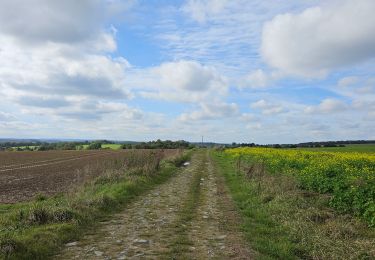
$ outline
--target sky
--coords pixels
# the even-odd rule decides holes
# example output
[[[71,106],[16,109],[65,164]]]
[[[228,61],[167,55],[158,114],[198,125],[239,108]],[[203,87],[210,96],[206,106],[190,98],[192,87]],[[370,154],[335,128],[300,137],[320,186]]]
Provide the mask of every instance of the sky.
[[[268,0],[92,0],[0,0],[0,138],[64,138],[130,140],[145,141],[159,139],[198,141],[204,136],[204,140],[214,142],[296,143],[310,141],[375,139],[375,8],[375,0]]]

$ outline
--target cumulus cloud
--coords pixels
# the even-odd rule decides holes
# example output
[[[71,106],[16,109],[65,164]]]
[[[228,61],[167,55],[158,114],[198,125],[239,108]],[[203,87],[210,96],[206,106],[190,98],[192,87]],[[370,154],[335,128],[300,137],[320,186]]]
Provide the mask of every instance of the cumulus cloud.
[[[0,11],[0,29],[2,33],[13,36],[18,39],[31,43],[31,42],[48,41],[69,43],[83,41],[95,36],[100,30],[100,24],[104,17],[101,14],[101,8],[104,7],[100,0],[86,0],[76,1],[72,0],[62,1],[34,0],[30,1],[12,0],[2,0]]]
[[[215,102],[211,103],[201,103],[200,106],[200,110],[198,110],[188,113],[184,113],[178,118],[182,121],[193,121],[202,120],[221,119],[234,116],[239,113],[239,109],[237,105],[238,104],[233,103]]]
[[[311,113],[309,114],[320,113],[324,113],[328,114],[329,113],[333,113],[342,112],[348,109],[349,107],[346,103],[340,100],[336,99],[328,98],[329,99],[324,99],[319,105],[315,106],[309,106],[305,108],[305,113]]]
[[[261,53],[266,62],[273,67],[290,74],[301,76],[314,77],[323,77],[332,70],[355,64],[375,57],[375,33],[375,16],[372,14],[375,9],[375,2],[371,0],[345,0],[336,5],[325,5],[309,8],[300,13],[295,14],[289,13],[278,15],[264,25],[262,36]]]
[[[221,76],[211,67],[204,66],[195,61],[187,61],[183,60],[181,61],[164,63],[157,67],[152,70],[160,79],[160,83],[163,87],[170,88],[175,88],[183,90],[194,91],[204,91],[208,89],[215,88],[219,89],[225,87],[225,83]]]
[[[287,111],[282,105],[272,102],[267,101],[263,99],[262,99],[250,104],[251,108],[258,109],[262,111],[262,114],[267,115],[279,114]]]
[[[194,103],[209,99],[216,99],[221,96],[226,94],[227,88],[227,82],[213,67],[203,65],[195,61],[191,61],[181,60],[182,61],[169,62],[163,63],[159,66],[141,70],[134,74],[128,84],[142,86],[141,95],[146,98],[167,100],[169,101],[192,102]]]
[[[0,15],[0,59],[2,63],[0,67],[0,92],[3,98],[22,107],[22,111],[39,113],[41,109],[46,113],[68,117],[77,118],[86,113],[88,118],[98,111],[96,118],[100,118],[102,109],[86,111],[82,108],[78,109],[77,100],[82,102],[81,106],[92,104],[100,106],[101,102],[108,102],[108,100],[125,100],[133,97],[126,86],[125,79],[126,71],[130,68],[130,64],[122,57],[111,55],[117,48],[115,36],[116,31],[113,26],[108,28],[104,27],[106,11],[111,7],[109,2],[96,0],[92,1],[56,1],[36,0],[27,2],[6,0],[1,2]]]

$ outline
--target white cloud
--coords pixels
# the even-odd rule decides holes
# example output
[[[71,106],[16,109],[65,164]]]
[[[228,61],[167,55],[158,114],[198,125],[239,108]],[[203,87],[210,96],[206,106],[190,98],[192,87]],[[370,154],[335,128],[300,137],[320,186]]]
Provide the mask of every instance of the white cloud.
[[[60,1],[38,0],[29,1],[13,0],[2,0],[0,10],[0,29],[2,33],[13,36],[28,43],[44,41],[62,42],[67,43],[85,41],[89,38],[94,37],[96,33],[100,32],[100,25],[104,18],[101,12],[101,8],[105,6],[98,0],[86,0],[76,1],[72,0]]]
[[[327,4],[307,9],[301,13],[295,14],[289,13],[278,15],[270,21],[265,24],[263,29],[261,51],[263,57],[268,64],[286,73],[300,76],[315,77],[323,77],[332,70],[352,65],[375,57],[375,16],[372,14],[375,9],[375,1],[371,0],[344,0],[331,5]]]
[[[182,121],[193,121],[202,120],[221,119],[234,116],[239,113],[239,109],[236,103],[231,103],[217,102],[213,102],[211,103],[201,103],[200,106],[200,110],[198,110],[188,113],[184,113],[178,118]]]
[[[46,113],[51,115],[75,118],[100,118],[104,110],[99,106],[109,100],[125,100],[133,97],[125,84],[126,72],[131,66],[124,58],[109,55],[117,49],[114,26],[107,29],[103,27],[105,16],[110,4],[104,1],[54,1],[38,0],[25,2],[4,0],[0,4],[0,59],[2,63],[0,67],[0,90],[3,100],[7,100],[20,108],[20,110],[32,114]],[[84,106],[94,106],[94,110],[85,109]]]
[[[270,78],[263,70],[259,69],[254,71],[253,71],[249,74],[242,80],[241,85],[243,87],[258,88],[262,88],[266,87],[271,83],[271,79]]]
[[[13,115],[9,113],[1,112],[0,110],[0,122],[4,122],[15,121],[16,119],[17,118]]]
[[[226,84],[224,80],[214,69],[210,67],[204,66],[195,61],[190,61],[180,60],[182,61],[164,63],[157,67],[151,70],[159,77],[161,86],[167,88],[171,88],[190,91],[204,91],[210,89],[215,89],[219,90],[226,87]]]
[[[344,95],[346,95],[350,97],[363,98],[375,98],[375,77],[369,76],[371,77],[365,77],[352,76],[348,77],[345,77],[338,82],[338,88],[335,90]]]
[[[309,114],[320,113],[327,113],[325,114],[332,113],[343,112],[349,108],[349,107],[346,103],[342,101],[337,99],[327,98],[328,99],[324,99],[319,105],[315,106],[309,106],[305,108],[305,113],[311,113]]]
[[[250,106],[255,109],[260,109],[264,115],[270,115],[283,113],[287,111],[282,105],[272,102],[267,101],[263,99],[261,99],[251,104]]]
[[[261,130],[262,128],[262,124],[260,123],[251,123],[246,125],[246,129],[253,130]]]
[[[353,86],[353,85],[358,83],[359,82],[359,78],[355,76],[347,76],[349,77],[345,77],[339,80],[338,85],[340,87],[346,88],[345,87]]]
[[[213,67],[203,65],[195,61],[191,61],[181,60],[182,61],[169,62],[163,63],[159,66],[146,69],[140,69],[133,72],[128,81],[128,84],[141,89],[140,93],[142,97],[172,101],[194,103],[203,101],[209,99],[218,99],[222,96],[226,95],[227,91],[227,81]]]
[[[249,113],[243,113],[240,118],[242,121],[249,122],[258,121],[259,119],[256,115]]]
[[[192,19],[200,23],[202,23],[206,22],[207,18],[212,15],[220,13],[228,2],[228,0],[188,0],[181,9],[186,13],[191,16]]]

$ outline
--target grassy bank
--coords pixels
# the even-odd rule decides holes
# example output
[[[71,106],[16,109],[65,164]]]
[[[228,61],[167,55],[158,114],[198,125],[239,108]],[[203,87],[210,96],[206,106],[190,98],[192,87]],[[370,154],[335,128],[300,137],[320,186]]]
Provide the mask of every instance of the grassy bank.
[[[72,192],[49,198],[40,195],[32,202],[9,205],[0,205],[0,259],[44,259],[50,257],[61,246],[70,241],[76,240],[87,230],[93,227],[100,221],[120,210],[133,199],[156,185],[165,181],[175,173],[180,163],[180,156],[187,160],[186,154],[162,161],[160,156],[151,154],[135,154],[126,158],[123,162],[115,162],[121,167],[108,167],[106,172],[97,178],[86,183],[85,186]]]
[[[296,180],[292,176],[276,173],[270,174],[260,165],[253,165],[252,174],[248,175],[238,170],[235,159],[222,152],[211,152],[219,170],[225,177],[227,184],[243,218],[243,224],[242,229],[252,248],[261,254],[260,259],[359,259],[371,259],[375,257],[375,231],[364,223],[350,215],[339,214],[328,206],[330,199],[328,195],[305,191],[300,189]]]

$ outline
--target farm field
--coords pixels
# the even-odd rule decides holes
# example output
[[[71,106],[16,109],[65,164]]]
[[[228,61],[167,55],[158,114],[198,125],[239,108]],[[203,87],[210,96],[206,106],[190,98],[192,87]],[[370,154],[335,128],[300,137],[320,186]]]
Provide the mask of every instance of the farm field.
[[[95,150],[91,151],[53,151],[39,152],[35,151],[31,152],[0,152],[0,203],[12,203],[31,200],[35,198],[35,196],[40,194],[49,196],[63,192],[75,187],[86,181],[96,177],[105,171],[107,166],[120,163],[130,154],[128,151],[100,150]],[[165,153],[173,153],[173,150]]]
[[[315,151],[320,152],[324,151],[331,152],[352,152],[371,153],[375,153],[375,144],[347,144],[349,145],[345,145],[345,147],[331,147],[311,148],[297,148],[298,150]]]
[[[121,149],[121,146],[123,145],[119,144],[102,144],[101,147],[103,149],[108,149],[117,150]],[[83,145],[82,146],[83,149],[86,149],[90,146],[87,144]],[[77,146],[77,150],[78,148],[80,146]]]
[[[29,152],[4,152],[0,153],[2,160],[0,176],[1,195],[0,212],[0,259],[45,259],[56,253],[60,246],[72,239],[76,239],[90,227],[94,227],[105,217],[109,217],[115,212],[122,209],[124,205],[151,188],[166,181],[176,173],[183,162],[187,160],[188,155],[181,149],[158,150],[148,150],[140,149],[136,150],[63,151]]]
[[[206,259],[214,256],[220,259],[299,259],[342,259],[351,254],[354,259],[375,257],[375,233],[373,229],[373,191],[374,155],[361,153],[337,153],[261,148],[236,148],[223,150],[205,149],[183,150],[118,150],[27,152],[4,152],[2,159],[1,185],[9,189],[7,193],[11,199],[0,205],[0,230],[5,231],[0,236],[0,254],[29,259],[39,258],[74,259],[97,259],[98,255],[113,259],[139,256],[180,259]],[[87,225],[92,228],[87,235]],[[57,190],[61,195],[53,197]],[[39,192],[46,196],[40,199]],[[24,190],[33,195],[28,197]]]
[[[102,148],[105,149],[111,149],[116,150],[121,149],[121,146],[123,145],[119,144],[102,144]]]
[[[286,150],[267,148],[236,148],[225,151],[238,160],[239,164],[243,163],[248,164],[260,164],[272,173],[280,173],[292,176],[298,180],[299,186],[307,190],[318,192],[324,194],[331,194],[332,196],[330,203],[331,206],[345,213],[350,213],[361,217],[367,220],[371,225],[375,225],[375,154],[351,152],[315,152],[299,150]]]
[[[375,259],[375,232],[374,228],[375,212],[374,204],[375,196],[375,159],[374,155],[359,153],[315,152],[292,149],[250,148],[237,148],[213,152],[214,159],[219,166],[234,199],[243,218],[243,232],[254,249],[268,257],[264,259]]]

